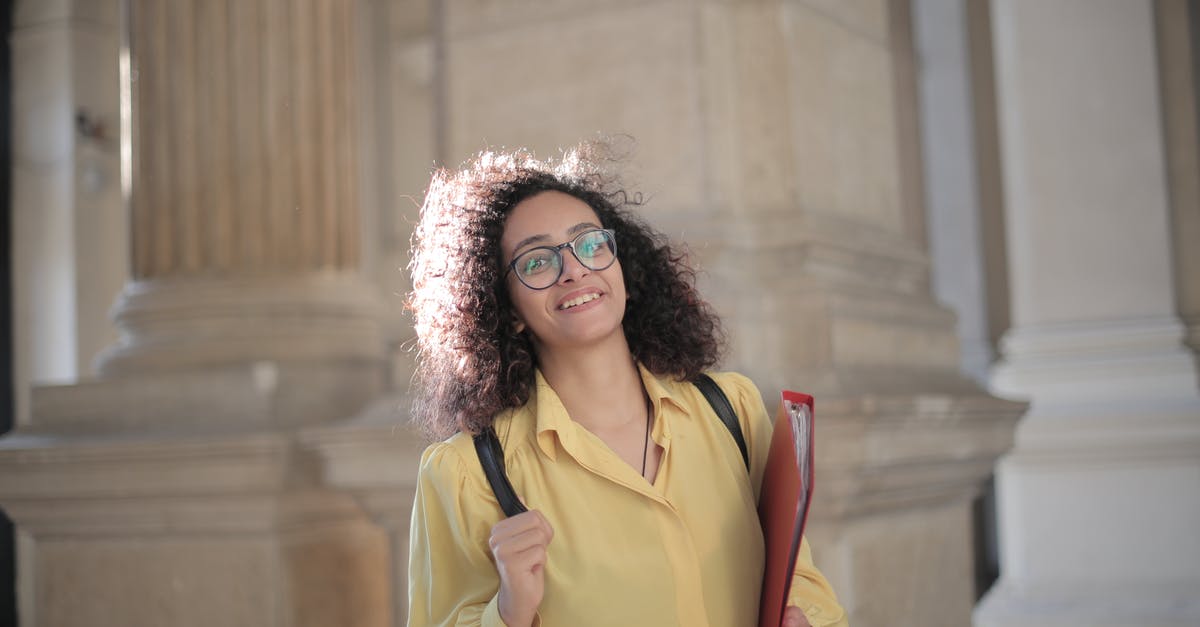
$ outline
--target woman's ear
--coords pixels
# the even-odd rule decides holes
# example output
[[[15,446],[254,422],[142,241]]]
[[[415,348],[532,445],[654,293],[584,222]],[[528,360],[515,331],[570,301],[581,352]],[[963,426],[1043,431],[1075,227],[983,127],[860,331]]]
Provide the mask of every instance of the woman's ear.
[[[523,332],[526,328],[526,324],[521,320],[514,315],[512,323],[512,327],[515,332],[519,334]]]

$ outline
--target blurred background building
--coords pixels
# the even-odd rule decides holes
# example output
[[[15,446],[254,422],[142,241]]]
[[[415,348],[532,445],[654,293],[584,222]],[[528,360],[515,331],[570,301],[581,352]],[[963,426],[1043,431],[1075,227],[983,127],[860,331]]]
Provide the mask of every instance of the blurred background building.
[[[734,342],[725,367],[748,373],[771,400],[785,386],[818,396],[818,482],[809,537],[855,626],[1200,626],[1200,131],[1197,127],[1199,3],[1189,0],[17,0],[3,3],[11,73],[6,75],[6,232],[11,431],[0,440],[0,505],[13,523],[13,542],[0,552],[0,617],[27,626],[392,626],[404,624],[407,526],[420,439],[406,427],[413,330],[402,310],[408,239],[431,167],[457,164],[482,148],[527,146],[544,156],[599,133],[631,136],[626,184],[644,195],[646,219],[689,245]]]

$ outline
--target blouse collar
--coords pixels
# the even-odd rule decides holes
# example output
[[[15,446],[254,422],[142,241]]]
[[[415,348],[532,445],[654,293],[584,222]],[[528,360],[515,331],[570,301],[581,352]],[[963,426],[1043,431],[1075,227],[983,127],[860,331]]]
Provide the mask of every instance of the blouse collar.
[[[560,398],[547,382],[540,369],[535,369],[535,389],[529,403],[535,415],[536,429],[536,438],[539,448],[552,459],[556,459],[555,435],[564,447],[569,449],[575,446],[577,426],[570,418]],[[670,427],[667,415],[674,412],[664,412],[664,404],[669,404],[686,416],[691,415],[691,409],[682,396],[681,386],[688,385],[663,376],[655,375],[638,362],[637,366],[645,389],[651,401],[656,419],[655,432],[670,437]]]

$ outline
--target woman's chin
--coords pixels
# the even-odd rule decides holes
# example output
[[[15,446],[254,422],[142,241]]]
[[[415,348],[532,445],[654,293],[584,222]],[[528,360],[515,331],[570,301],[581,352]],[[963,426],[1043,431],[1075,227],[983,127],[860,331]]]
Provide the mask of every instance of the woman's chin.
[[[595,347],[611,342],[617,342],[626,343],[622,325],[602,324],[599,320],[585,324],[573,324],[560,326],[554,334],[548,334],[547,340],[539,343],[547,348],[569,350]]]

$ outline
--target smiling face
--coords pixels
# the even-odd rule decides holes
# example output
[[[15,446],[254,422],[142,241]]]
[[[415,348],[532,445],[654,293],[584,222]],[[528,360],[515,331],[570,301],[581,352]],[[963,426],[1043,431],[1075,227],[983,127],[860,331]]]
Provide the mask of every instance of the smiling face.
[[[534,290],[521,283],[514,272],[506,272],[506,282],[518,321],[526,326],[532,334],[537,352],[558,348],[579,348],[607,340],[624,340],[621,324],[626,302],[626,293],[619,260],[604,270],[591,270],[581,264],[568,248],[561,248],[562,272],[556,283],[544,290]],[[516,205],[507,218],[500,244],[503,264],[507,267],[517,255],[539,246],[556,246],[573,240],[584,231],[602,228],[599,218],[589,205],[574,196],[556,191],[546,191],[527,198]]]

